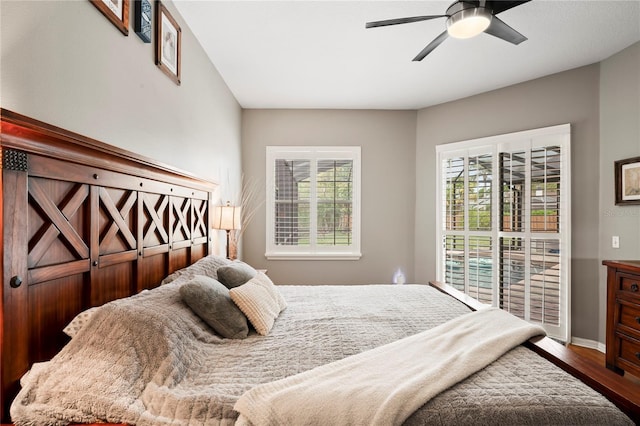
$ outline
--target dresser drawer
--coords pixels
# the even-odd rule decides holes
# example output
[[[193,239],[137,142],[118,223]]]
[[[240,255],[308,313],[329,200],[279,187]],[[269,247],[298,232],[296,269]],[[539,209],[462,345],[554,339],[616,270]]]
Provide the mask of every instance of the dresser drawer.
[[[636,276],[626,276],[622,275],[620,281],[620,289],[623,291],[630,292],[639,296],[640,296],[640,277]]]
[[[620,306],[620,324],[632,328],[640,333],[640,305],[622,303]]]
[[[639,367],[640,369],[640,341],[635,341],[625,338],[620,338],[620,352],[619,357],[624,360]]]

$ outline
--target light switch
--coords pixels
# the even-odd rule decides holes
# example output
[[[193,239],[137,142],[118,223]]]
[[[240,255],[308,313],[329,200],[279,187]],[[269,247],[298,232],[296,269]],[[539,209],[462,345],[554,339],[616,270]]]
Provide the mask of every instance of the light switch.
[[[620,247],[620,243],[619,236],[612,236],[612,248],[616,248],[616,249]]]

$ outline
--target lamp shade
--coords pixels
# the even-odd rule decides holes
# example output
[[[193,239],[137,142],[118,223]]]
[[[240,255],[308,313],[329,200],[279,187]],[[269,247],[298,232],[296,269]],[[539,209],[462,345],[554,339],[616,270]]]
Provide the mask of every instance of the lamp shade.
[[[214,210],[213,227],[214,229],[231,230],[236,230],[241,228],[241,206],[232,206],[228,203],[224,206],[216,206]]]

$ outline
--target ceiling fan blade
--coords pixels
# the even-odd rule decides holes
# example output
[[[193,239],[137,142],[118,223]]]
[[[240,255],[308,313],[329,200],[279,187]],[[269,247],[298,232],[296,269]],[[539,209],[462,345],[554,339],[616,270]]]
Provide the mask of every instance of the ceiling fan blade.
[[[527,40],[527,38],[495,16],[493,16],[491,20],[491,24],[484,32],[504,40],[516,45],[520,44],[522,42]]]
[[[412,60],[415,61],[420,61],[423,59],[437,47],[449,36],[446,30],[439,35],[428,45]]]
[[[491,9],[494,15],[505,11],[515,7],[521,5],[530,1],[531,0],[525,0],[523,1],[487,1],[486,3],[488,8]]]
[[[366,28],[370,28],[401,24],[410,23],[428,20],[438,18],[445,17],[448,15],[429,15],[425,16],[419,16],[402,18],[392,19],[380,21],[366,22]]]

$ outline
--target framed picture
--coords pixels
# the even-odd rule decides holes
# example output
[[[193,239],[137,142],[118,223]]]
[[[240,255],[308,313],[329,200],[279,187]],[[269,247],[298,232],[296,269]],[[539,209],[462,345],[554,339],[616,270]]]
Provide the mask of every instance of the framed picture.
[[[157,0],[156,5],[156,65],[179,86],[181,83],[180,77],[181,71],[181,29],[175,20],[161,2]]]
[[[151,30],[152,10],[149,0],[134,0],[134,32],[142,39],[144,43],[151,43]]]
[[[129,0],[88,0],[99,10],[126,36],[128,36],[129,20]]]
[[[615,205],[636,204],[640,204],[640,157],[631,158],[623,160],[615,161]]]

